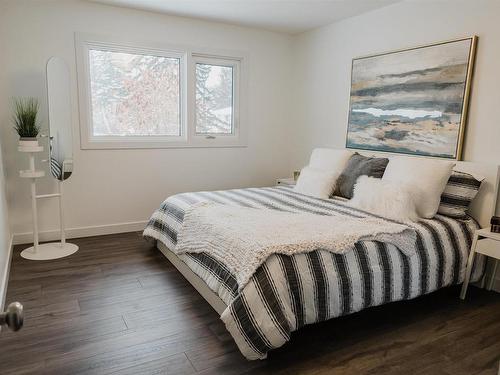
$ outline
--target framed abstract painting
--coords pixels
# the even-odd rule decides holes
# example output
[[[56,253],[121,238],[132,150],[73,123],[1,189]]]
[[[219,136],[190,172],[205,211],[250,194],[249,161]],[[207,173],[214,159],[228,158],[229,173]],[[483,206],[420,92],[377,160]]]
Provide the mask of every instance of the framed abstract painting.
[[[467,112],[477,37],[472,37],[352,59],[350,104],[346,144],[347,148],[439,157],[460,160],[467,116]]]

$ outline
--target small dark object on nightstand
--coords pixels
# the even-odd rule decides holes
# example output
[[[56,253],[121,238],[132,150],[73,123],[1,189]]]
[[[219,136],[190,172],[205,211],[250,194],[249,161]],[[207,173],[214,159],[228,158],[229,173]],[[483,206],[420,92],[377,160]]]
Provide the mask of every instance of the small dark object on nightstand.
[[[496,216],[493,216],[491,219],[490,223],[491,225],[491,232],[498,233],[500,233],[500,217]]]

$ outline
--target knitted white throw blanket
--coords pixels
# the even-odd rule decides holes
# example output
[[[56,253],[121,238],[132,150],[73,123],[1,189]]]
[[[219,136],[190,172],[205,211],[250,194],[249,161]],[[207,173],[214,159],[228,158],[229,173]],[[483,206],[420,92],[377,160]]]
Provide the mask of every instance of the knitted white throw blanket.
[[[211,203],[200,203],[191,207],[185,212],[182,226],[177,237],[177,244],[174,250],[176,254],[205,252],[223,263],[236,278],[240,290],[244,287],[258,268],[270,256],[277,253],[288,255],[308,252],[320,249],[336,253],[344,253],[353,249],[355,243],[361,240],[375,240],[395,244],[405,255],[412,256],[415,252],[416,233],[411,227],[376,218],[355,218],[343,215],[331,216],[306,213],[285,212],[271,209],[260,209],[223,205]]]

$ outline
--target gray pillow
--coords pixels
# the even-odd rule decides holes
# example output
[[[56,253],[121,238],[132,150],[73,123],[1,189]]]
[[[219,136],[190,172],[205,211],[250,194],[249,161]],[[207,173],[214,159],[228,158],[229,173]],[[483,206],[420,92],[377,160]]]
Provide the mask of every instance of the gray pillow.
[[[350,199],[352,198],[354,186],[358,178],[363,175],[378,178],[382,178],[387,165],[390,159],[385,158],[378,158],[366,157],[359,154],[355,153],[349,160],[345,168],[338,178],[334,195]]]

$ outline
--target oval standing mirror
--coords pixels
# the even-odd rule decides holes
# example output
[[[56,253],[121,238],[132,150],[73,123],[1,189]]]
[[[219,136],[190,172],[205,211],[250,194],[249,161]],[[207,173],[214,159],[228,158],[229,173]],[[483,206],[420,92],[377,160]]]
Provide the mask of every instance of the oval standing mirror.
[[[47,67],[48,112],[49,116],[49,150],[50,170],[53,177],[61,181],[68,179],[71,175],[73,170],[72,130],[71,115],[70,81],[69,70],[64,60],[58,57],[53,57],[48,60]]]

